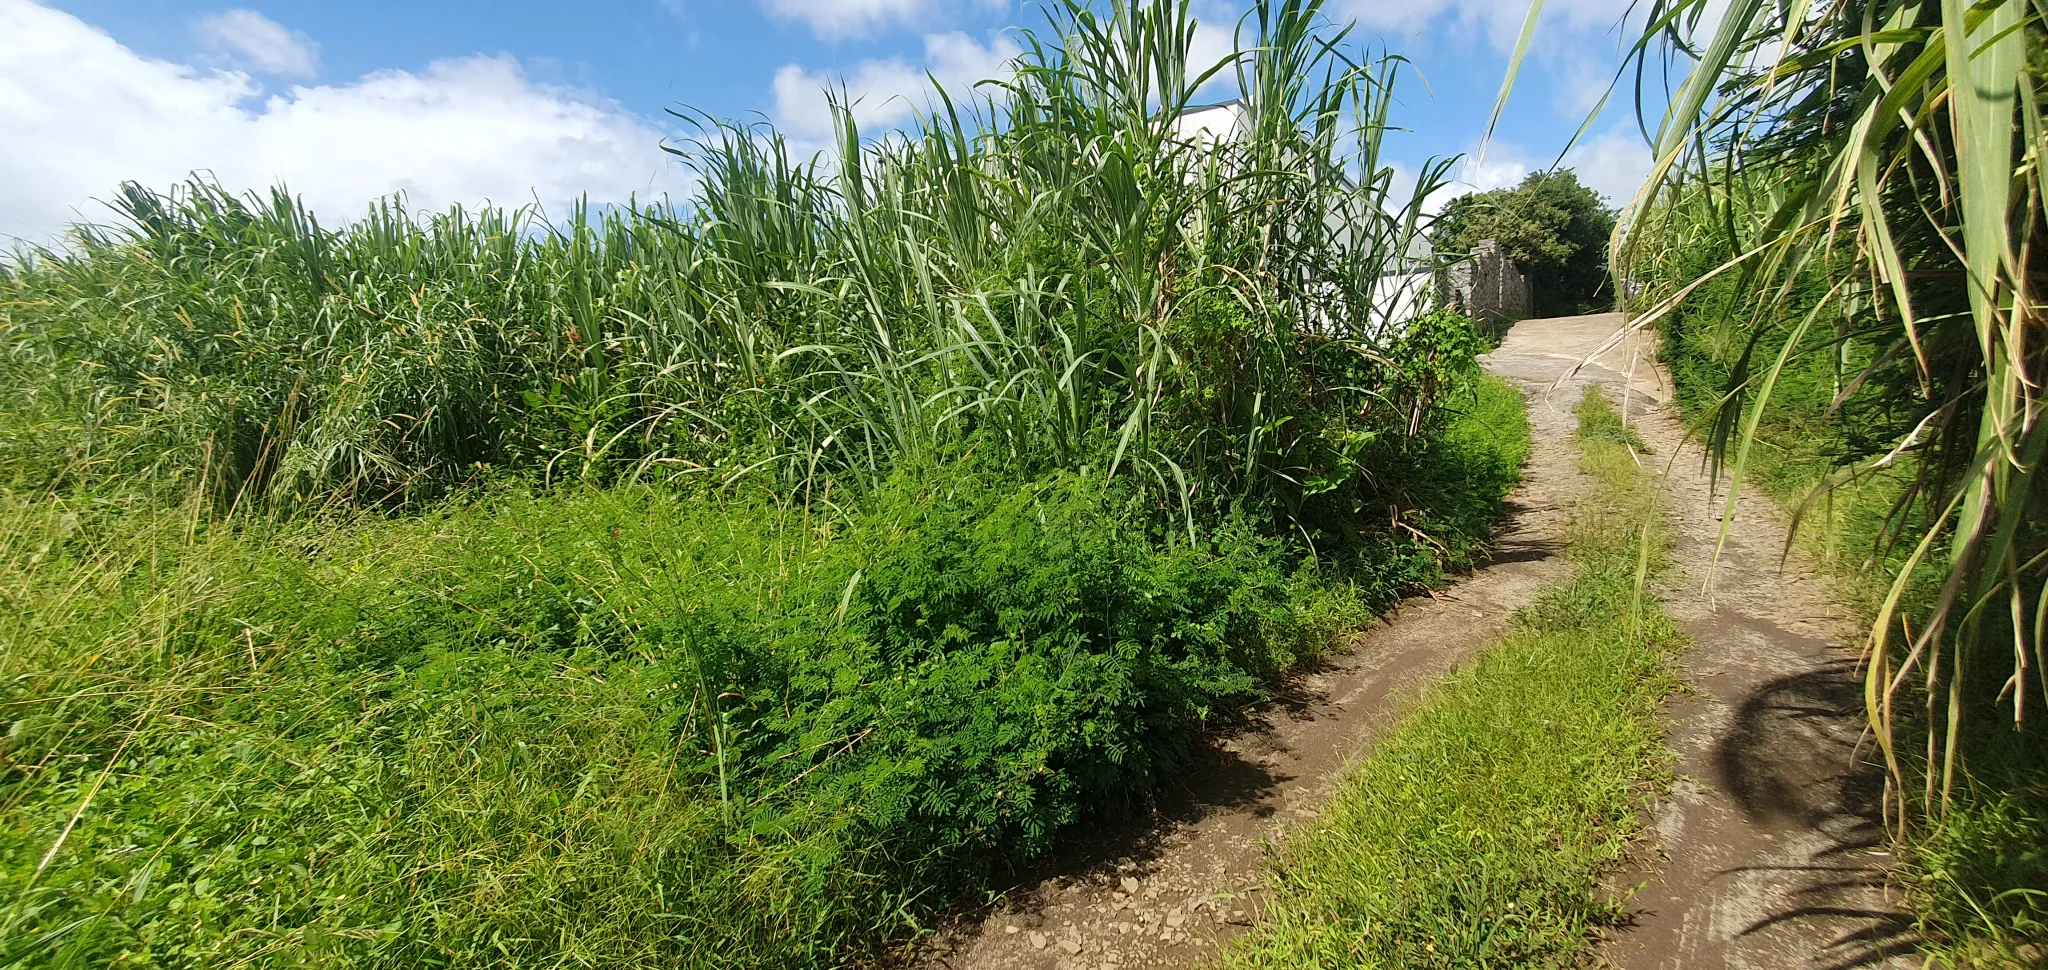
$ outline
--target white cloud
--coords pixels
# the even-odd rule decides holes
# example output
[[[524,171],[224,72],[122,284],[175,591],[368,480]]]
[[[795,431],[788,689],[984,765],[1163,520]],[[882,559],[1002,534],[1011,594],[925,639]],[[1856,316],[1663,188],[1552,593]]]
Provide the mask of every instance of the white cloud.
[[[1236,48],[1233,28],[1217,22],[1197,20],[1187,59],[1187,69],[1190,80],[1232,55]],[[1217,85],[1236,85],[1236,73],[1226,64],[1205,87]]]
[[[1558,166],[1574,170],[1580,182],[1603,195],[1611,206],[1622,207],[1628,203],[1654,167],[1651,152],[1632,128],[1624,124],[1580,142],[1564,155]],[[1475,152],[1468,153],[1456,168],[1450,185],[1438,193],[1442,202],[1467,193],[1515,186],[1531,172],[1549,167],[1555,157],[1534,158],[1518,145],[1497,141],[1488,146],[1483,159]]]
[[[250,9],[232,9],[203,17],[193,23],[193,30],[201,41],[213,49],[231,54],[238,62],[265,73],[309,77],[317,72],[317,46],[302,33],[292,31]]]
[[[773,120],[799,148],[816,147],[832,135],[832,120],[825,92],[829,88],[836,92],[843,82],[856,124],[867,134],[911,122],[926,103],[930,93],[926,70],[956,98],[980,80],[1003,77],[1012,72],[1008,63],[1021,52],[1016,42],[1000,35],[985,46],[962,32],[926,35],[924,63],[919,67],[899,58],[864,60],[848,71],[811,72],[793,63],[780,68],[773,81]]]
[[[1602,107],[1603,99],[1609,102],[1626,101],[1629,96],[1630,79],[1624,78],[1617,81],[1614,60],[1600,61],[1582,51],[1576,51],[1561,58],[1562,63],[1553,71],[1554,85],[1554,107],[1560,116],[1571,118],[1585,118],[1597,107]]]
[[[1388,192],[1389,209],[1398,210],[1405,207],[1411,200],[1418,189],[1419,176],[1416,170],[1399,160],[1382,160],[1383,167],[1392,171],[1392,177]],[[1439,190],[1424,198],[1421,209],[1425,215],[1435,215],[1453,194]]]
[[[1483,153],[1476,149],[1468,153],[1459,161],[1444,192],[1450,197],[1514,186],[1541,164],[1532,159],[1517,146],[1498,141],[1485,146]]]
[[[1347,13],[1365,28],[1405,32],[1419,31],[1431,25],[1452,25],[1466,29],[1475,24],[1493,25],[1513,18],[1516,25],[1526,12],[1525,6],[1520,14],[1513,10],[1513,0],[1491,3],[1457,0],[1341,0],[1332,6],[1331,15],[1341,20]]]
[[[1643,13],[1637,0],[1548,0],[1521,66],[1511,106],[1519,114],[1530,108],[1529,88],[1541,94],[1558,116],[1579,123],[1598,105],[1629,47],[1622,41],[1641,29]],[[1440,48],[1439,55],[1449,60],[1471,60],[1477,46],[1505,56],[1515,48],[1532,0],[1335,0],[1333,17],[1353,16],[1362,28],[1408,35],[1403,45],[1412,51]],[[1481,54],[1481,63],[1471,65],[1499,79],[1506,70],[1506,58],[1490,59]],[[1626,98],[1609,100],[1609,108]]]
[[[1187,67],[1190,79],[1229,57],[1237,47],[1236,31],[1242,15],[1232,0],[1193,0],[1190,7],[1196,21],[1187,60]],[[1202,90],[1204,95],[1224,93],[1223,89],[1236,90],[1236,72],[1227,64]],[[1255,44],[1256,40],[1248,40],[1247,44]]]
[[[663,133],[606,100],[531,81],[510,56],[439,60],[421,72],[381,71],[347,84],[299,86],[267,96],[251,76],[143,57],[69,14],[26,0],[0,0],[0,129],[8,132],[8,150],[0,154],[0,233],[45,241],[79,218],[103,222],[108,214],[89,200],[108,197],[122,179],[165,188],[195,170],[209,170],[230,189],[264,188],[282,180],[332,223],[355,217],[375,197],[403,190],[412,206],[431,208],[490,200],[511,205],[537,200],[553,209],[586,192],[598,202],[623,201],[631,194],[680,193],[686,184],[678,167],[658,149]]]
[[[816,36],[829,41],[868,36],[879,28],[892,23],[910,25],[937,13],[938,0],[761,0],[766,12],[777,20],[801,22],[809,26]]]
[[[1575,169],[1581,182],[1599,192],[1616,208],[1625,207],[1648,177],[1654,165],[1651,151],[1632,127],[1622,126],[1582,142],[1565,155],[1564,164]]]
[[[1492,43],[1504,51],[1512,48],[1529,11],[1529,0],[1342,0],[1330,11],[1333,17],[1353,16],[1362,27],[1411,33],[1432,26],[1446,27],[1457,33],[1483,32]],[[1550,0],[1544,6],[1543,25],[1557,24],[1574,29],[1611,28],[1630,10],[1635,0]]]

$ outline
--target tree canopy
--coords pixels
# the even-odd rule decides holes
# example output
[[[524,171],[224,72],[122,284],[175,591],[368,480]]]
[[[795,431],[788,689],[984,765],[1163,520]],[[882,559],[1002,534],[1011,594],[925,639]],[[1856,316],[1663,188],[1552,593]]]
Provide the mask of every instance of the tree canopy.
[[[1615,213],[1595,191],[1581,184],[1572,169],[1532,172],[1516,187],[1469,194],[1448,202],[1435,224],[1433,243],[1441,254],[1468,254],[1481,240],[1498,240],[1505,254],[1519,265],[1530,282],[1537,313],[1548,316],[1605,308],[1613,296],[1607,281],[1607,243],[1615,223]]]

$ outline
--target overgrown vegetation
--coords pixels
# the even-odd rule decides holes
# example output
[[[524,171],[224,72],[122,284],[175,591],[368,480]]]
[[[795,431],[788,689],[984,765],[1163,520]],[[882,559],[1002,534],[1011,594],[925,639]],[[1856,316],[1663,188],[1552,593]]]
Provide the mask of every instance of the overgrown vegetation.
[[[1929,956],[1949,966],[2038,964],[2048,909],[2048,749],[2027,740],[2047,691],[2042,606],[2048,537],[2036,472],[2048,435],[2040,398],[2042,305],[2037,294],[2046,183],[2041,165],[2044,28],[2040,4],[2008,0],[1971,4],[1868,0],[1792,5],[1738,3],[1717,19],[1697,0],[1653,3],[1642,63],[1652,77],[1651,50],[1695,60],[1656,132],[1659,167],[1630,220],[1620,271],[1641,292],[1645,323],[1660,319],[1682,393],[1718,459],[1799,509],[1803,541],[1855,575],[1846,585],[1871,612],[1867,692],[1871,721],[1891,771],[1889,818],[1902,843]]]
[[[1615,213],[1595,191],[1582,185],[1571,168],[1532,171],[1518,186],[1467,194],[1449,201],[1432,227],[1432,241],[1438,251],[1452,255],[1469,253],[1483,240],[1499,241],[1504,255],[1515,261],[1529,281],[1538,316],[1558,316],[1606,310],[1614,303],[1608,267],[1608,244],[1615,225]]]
[[[1302,563],[1289,546],[1238,523],[1203,531],[1202,542],[1164,541],[1146,509],[1100,481],[1059,474],[1020,486],[962,465],[894,476],[842,517],[808,514],[747,492],[681,497],[653,488],[486,489],[413,517],[356,516],[220,528],[183,514],[17,500],[8,507],[1,670],[8,688],[8,826],[0,834],[9,966],[267,964],[380,965],[446,962],[499,965],[824,966],[897,935],[991,867],[1032,857],[1077,818],[1126,810],[1180,763],[1206,720],[1255,699],[1265,677],[1318,652],[1395,596],[1437,579],[1443,550],[1412,536],[1383,535],[1341,574]],[[1466,416],[1420,459],[1472,477],[1410,478],[1438,503],[1417,523],[1461,553],[1480,536],[1527,443],[1506,420],[1515,392],[1488,383]]]
[[[1316,824],[1291,837],[1278,855],[1273,895],[1258,925],[1227,954],[1228,967],[1438,967],[1571,965],[1591,928],[1617,916],[1597,891],[1596,876],[1623,858],[1647,799],[1667,779],[1669,768],[1658,717],[1660,700],[1676,684],[1668,662],[1681,641],[1672,624],[1642,593],[1644,575],[1661,567],[1667,538],[1655,507],[1656,486],[1638,469],[1618,413],[1595,388],[1579,407],[1582,465],[1601,485],[1582,502],[1569,555],[1577,571],[1518,614],[1506,637],[1438,687],[1349,775]]]
[[[1194,25],[1184,4],[1058,6],[1009,81],[940,103],[916,136],[864,141],[844,111],[837,157],[800,163],[770,131],[707,123],[686,153],[705,178],[694,204],[574,214],[553,227],[528,210],[411,216],[394,200],[333,231],[282,193],[244,199],[201,183],[167,195],[125,188],[126,228],[80,228],[71,249],[20,254],[0,277],[0,966],[834,966],[900,940],[991,872],[1035,856],[1076,821],[1141,805],[1210,719],[1256,698],[1265,680],[1472,554],[1527,451],[1518,394],[1477,374],[1473,327],[1451,313],[1390,320],[1376,290],[1383,266],[1421,230],[1419,198],[1395,199],[1378,153],[1395,73],[1321,28],[1318,3],[1275,0],[1246,18],[1241,54],[1213,68],[1247,94],[1246,132],[1225,144],[1179,140],[1172,120],[1211,68],[1185,62]]]

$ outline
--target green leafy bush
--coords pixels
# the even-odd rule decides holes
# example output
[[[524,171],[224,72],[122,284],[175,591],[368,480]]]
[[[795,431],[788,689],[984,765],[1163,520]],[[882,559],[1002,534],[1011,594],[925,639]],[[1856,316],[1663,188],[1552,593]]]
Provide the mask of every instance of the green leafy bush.
[[[889,937],[992,867],[1034,856],[1077,819],[1128,809],[1184,764],[1200,726],[1256,697],[1267,678],[1317,652],[1479,540],[1527,445],[1515,391],[1488,381],[1442,440],[1437,488],[1413,520],[1439,530],[1427,542],[1403,531],[1358,541],[1356,559],[1318,565],[1246,525],[1218,526],[1191,543],[1113,485],[1067,473],[1020,483],[973,461],[900,474],[840,512],[781,506],[761,493],[495,487],[421,515],[228,525],[164,511],[8,495],[0,535],[0,802],[8,806],[0,829],[1,965],[428,964],[552,965],[567,957],[614,965],[822,967]]]
[[[630,488],[556,495],[497,490],[415,519],[197,530],[165,516],[139,532],[131,518],[14,504],[10,526],[4,701],[9,711],[0,865],[9,889],[7,960],[101,965],[124,951],[172,966],[247,959],[522,961],[565,952],[690,964],[713,939],[736,966],[823,962],[900,916],[899,908],[1002,860],[1029,858],[1082,814],[1127,806],[1181,764],[1203,720],[1251,699],[1326,610],[1315,581],[1290,574],[1286,549],[1245,529],[1223,529],[1200,546],[1158,541],[1115,488],[1067,474],[1017,486],[964,466],[894,479],[846,523],[740,498],[684,500]]]
[[[1518,186],[1468,194],[1449,201],[1431,230],[1435,249],[1448,255],[1468,254],[1483,240],[1499,241],[1503,251],[1528,277],[1538,315],[1561,315],[1606,309],[1614,302],[1607,266],[1608,239],[1616,224],[1616,214],[1597,193],[1581,184],[1572,168],[1532,172]]]

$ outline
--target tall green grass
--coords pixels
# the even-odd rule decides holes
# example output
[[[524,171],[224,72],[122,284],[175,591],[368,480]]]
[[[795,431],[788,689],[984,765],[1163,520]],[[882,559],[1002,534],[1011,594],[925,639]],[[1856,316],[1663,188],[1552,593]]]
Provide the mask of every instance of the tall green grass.
[[[2048,696],[2048,610],[2042,610],[2048,533],[2035,474],[2048,438],[2040,402],[2042,305],[2035,280],[2048,189],[2041,149],[2048,10],[2030,1],[1847,0],[1789,4],[1742,0],[1723,9],[1699,0],[1660,0],[1645,7],[1646,25],[1634,50],[1639,88],[1659,71],[1676,82],[1655,132],[1657,166],[1637,198],[1619,263],[1643,295],[1644,324],[1672,312],[1714,278],[1733,279],[1735,292],[1756,297],[1722,303],[1744,351],[1727,357],[1708,442],[1740,479],[1757,448],[1764,415],[1781,391],[1806,389],[1816,360],[1837,373],[1832,406],[1892,412],[1880,438],[1845,456],[1818,485],[1890,478],[1899,502],[1882,529],[1904,557],[1871,622],[1867,691],[1871,721],[1894,783],[1887,805],[1895,830],[1904,833],[1910,817],[1937,820],[1952,807],[1974,719],[1997,716],[2019,723]],[[1940,577],[1929,591],[1918,586],[1927,571]]]
[[[199,494],[217,510],[293,512],[335,503],[390,506],[429,500],[490,471],[514,470],[552,481],[766,480],[797,504],[877,484],[896,467],[970,451],[1029,476],[1057,469],[1125,477],[1184,519],[1254,504],[1280,520],[1322,529],[1386,504],[1373,463],[1436,429],[1431,360],[1460,357],[1455,324],[1417,330],[1388,318],[1382,278],[1424,228],[1420,199],[1442,182],[1443,162],[1427,165],[1412,193],[1400,196],[1381,153],[1399,62],[1354,51],[1313,0],[1261,2],[1239,27],[1240,50],[1217,65],[1187,61],[1194,23],[1184,2],[1053,4],[1009,76],[947,97],[908,134],[866,140],[843,109],[836,151],[803,160],[774,131],[689,116],[699,134],[675,149],[702,177],[693,200],[570,213],[557,224],[528,209],[415,215],[393,200],[330,230],[283,191],[246,199],[202,182],[165,194],[130,185],[116,199],[124,225],[77,230],[70,248],[21,253],[0,276],[0,471],[25,487]],[[1210,78],[1243,92],[1243,132],[1226,141],[1176,134],[1176,116]]]
[[[1849,0],[1791,4],[1739,2],[1720,8],[1695,0],[1651,3],[1637,63],[1648,68],[1655,52],[1683,60],[1685,75],[1657,128],[1658,167],[1631,212],[1621,272],[1642,289],[1645,325],[1662,316],[1680,388],[1717,460],[1794,505],[1811,547],[1847,574],[1842,586],[1867,610],[1866,699],[1875,737],[1889,765],[1888,819],[1900,841],[1930,960],[1950,966],[2038,966],[2048,904],[2048,754],[2032,736],[2048,686],[2048,523],[2037,473],[2048,436],[2039,389],[2043,370],[2039,256],[2048,195],[2041,153],[2048,8],[2026,1]]]
[[[1645,572],[1661,568],[1667,535],[1655,508],[1656,485],[1641,473],[1630,451],[1631,433],[1595,388],[1579,408],[1582,465],[1601,485],[1580,506],[1570,552],[1576,575],[1542,592],[1500,642],[1439,686],[1347,776],[1317,823],[1289,838],[1275,860],[1273,894],[1258,924],[1225,955],[1227,967],[1507,967],[1572,965],[1592,928],[1617,916],[1596,885],[1597,876],[1623,859],[1647,800],[1669,775],[1658,716],[1660,701],[1676,684],[1668,662],[1681,639],[1667,617],[1641,594]]]

